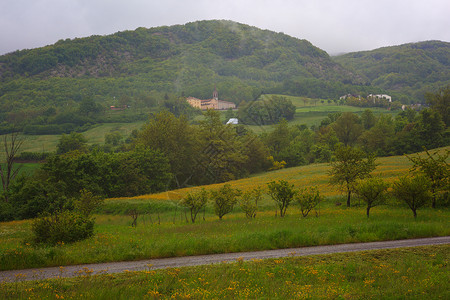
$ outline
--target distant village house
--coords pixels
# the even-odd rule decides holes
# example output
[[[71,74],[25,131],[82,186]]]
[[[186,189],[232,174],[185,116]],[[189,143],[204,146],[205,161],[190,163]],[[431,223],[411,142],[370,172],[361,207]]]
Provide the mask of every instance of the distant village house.
[[[195,108],[198,108],[202,110],[212,109],[215,110],[220,110],[235,109],[236,107],[235,103],[218,99],[218,93],[216,88],[215,87],[213,94],[213,98],[204,100],[198,99],[194,97],[189,97],[186,99],[189,104]]]
[[[374,94],[370,94],[368,95],[368,99],[370,98],[374,99],[375,102],[375,99],[385,99],[389,101],[387,102],[392,102],[392,97],[388,95],[384,94],[380,94],[372,95]]]
[[[375,103],[377,99],[386,99],[390,104],[392,101],[392,97],[388,95],[384,94],[370,94],[367,96],[367,100],[373,100],[374,104]],[[344,100],[348,98],[356,98],[360,100],[361,100],[361,96],[360,95],[356,95],[349,94],[345,95],[344,95],[339,98],[340,100]]]

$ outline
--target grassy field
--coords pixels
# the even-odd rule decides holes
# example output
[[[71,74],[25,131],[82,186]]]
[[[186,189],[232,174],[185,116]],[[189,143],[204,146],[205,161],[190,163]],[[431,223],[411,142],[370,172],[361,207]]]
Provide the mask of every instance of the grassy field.
[[[275,204],[266,196],[260,204],[260,208],[255,219],[248,220],[238,207],[221,221],[213,214],[212,204],[199,215],[196,224],[187,223],[186,215],[187,211],[177,205],[179,199],[191,189],[186,189],[131,198],[108,199],[96,218],[96,235],[91,239],[68,245],[60,245],[53,247],[34,247],[29,243],[31,221],[19,221],[0,223],[0,268],[4,270],[48,266],[150,258],[270,249],[366,241],[372,241],[450,235],[450,215],[448,209],[436,209],[426,208],[418,210],[418,219],[414,220],[411,211],[403,205],[391,202],[386,205],[373,208],[370,220],[365,215],[365,208],[361,206],[345,207],[341,205],[336,207],[336,202],[343,203],[339,191],[329,186],[326,172],[329,167],[325,164],[320,164],[275,171],[244,179],[230,182],[233,187],[248,190],[258,186],[264,187],[271,180],[285,179],[299,187],[317,186],[323,195],[327,195],[327,200],[318,207],[317,214],[313,212],[306,218],[301,218],[297,206],[289,207],[285,218],[275,217]],[[409,170],[410,164],[406,157],[390,157],[377,160],[380,164],[375,173],[390,181]],[[127,215],[127,211],[136,208],[141,212],[136,229],[131,227],[132,218]],[[210,189],[217,189],[222,185],[218,184],[206,187]]]
[[[303,97],[280,95],[275,95],[285,97],[290,100],[296,107],[296,112],[293,120],[288,123],[294,125],[300,125],[304,124],[310,127],[314,125],[319,125],[321,121],[327,117],[329,113],[342,112],[352,112],[360,115],[366,108],[343,105],[337,105],[333,102],[329,103],[327,100],[319,99],[314,99]],[[273,125],[258,126],[254,125],[247,126],[256,133],[260,133],[273,130]],[[395,116],[399,111],[391,111],[381,108],[370,108],[375,115],[382,114],[388,114]],[[262,99],[272,96],[268,94],[263,96]]]
[[[303,187],[316,186],[322,195],[329,197],[335,197],[341,194],[337,188],[329,184],[329,178],[327,174],[330,167],[327,163],[322,163],[283,169],[254,175],[250,177],[228,182],[234,187],[246,191],[253,189],[259,186],[266,188],[268,182],[283,179],[293,184],[297,187]],[[399,175],[403,175],[413,166],[406,156],[394,156],[392,157],[383,157],[376,160],[378,165],[372,175],[383,177],[386,181],[393,182]],[[193,187],[154,194],[138,196],[137,197],[121,199],[109,199],[106,203],[120,203],[124,201],[132,201],[136,203],[142,203],[148,200],[164,200],[177,201],[183,197],[188,192],[202,187]],[[208,189],[217,189],[223,186],[223,184],[212,184],[204,187]],[[267,196],[262,203],[262,206],[267,206],[270,201]],[[450,149],[450,147],[445,147],[440,149],[445,152],[445,149]]]
[[[144,123],[143,121],[132,123],[109,123],[101,124],[84,132],[83,135],[88,139],[88,145],[97,144],[104,144],[105,134],[116,131],[120,132],[124,138],[128,137],[132,130],[141,128]],[[21,152],[51,152],[56,150],[56,146],[60,139],[61,135],[23,135],[24,142],[21,148]]]
[[[239,259],[235,262],[204,266],[159,270],[151,270],[118,274],[90,276],[88,269],[79,277],[67,279],[62,278],[48,280],[20,282],[20,275],[15,283],[0,283],[0,298],[5,299],[164,299],[172,298],[181,299],[310,299],[450,299],[450,272],[449,267],[450,245],[435,246],[370,251],[338,254],[263,260],[256,260],[245,262]]]
[[[201,214],[195,224],[187,223],[183,211],[147,214],[139,216],[137,228],[131,227],[132,218],[126,215],[96,215],[96,233],[94,237],[77,243],[35,247],[29,242],[31,222],[27,221],[4,222],[0,224],[0,269],[2,270],[101,262],[120,261],[219,253],[248,251],[358,242],[363,242],[450,235],[450,220],[448,210],[434,210],[430,208],[420,210],[416,221],[408,209],[404,208],[384,206],[374,208],[370,219],[366,219],[364,207],[334,207],[325,205],[318,210],[317,218],[314,212],[306,218],[301,218],[299,210],[291,207],[284,218],[276,217],[274,211],[260,211],[255,219],[246,219],[243,213],[237,211],[224,217],[222,221],[210,213],[205,213],[205,220]]]

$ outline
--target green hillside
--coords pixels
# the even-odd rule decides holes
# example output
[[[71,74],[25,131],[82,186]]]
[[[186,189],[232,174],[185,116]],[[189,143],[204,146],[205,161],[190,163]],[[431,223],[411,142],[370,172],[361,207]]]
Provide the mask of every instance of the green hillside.
[[[332,61],[328,54],[305,40],[300,40],[281,33],[277,33],[229,21],[201,21],[181,25],[148,29],[139,28],[134,31],[126,31],[107,36],[92,36],[87,38],[62,40],[53,45],[36,49],[19,51],[0,57],[0,67],[2,111],[24,109],[26,105],[38,106],[47,105],[65,105],[71,101],[77,102],[86,97],[94,97],[98,100],[113,102],[113,98],[128,97],[141,106],[144,96],[153,90],[202,97],[209,97],[215,83],[222,99],[236,102],[252,99],[264,90],[280,90],[285,80],[294,78],[311,79],[320,79],[331,84],[341,82],[361,84],[360,77]],[[11,101],[15,101],[15,107],[10,107]]]
[[[398,97],[394,97],[403,102],[423,100],[426,92],[438,90],[436,89],[450,84],[450,43],[438,41],[425,41],[427,42],[413,43],[391,47],[386,47],[370,51],[356,52],[334,57],[333,59],[345,67],[349,68],[364,76],[371,82],[372,86],[376,86],[388,91]]]
[[[325,99],[335,99],[344,94],[392,93],[394,99],[409,102],[421,101],[425,92],[434,92],[438,88],[450,83],[449,58],[449,44],[441,42],[427,42],[355,53],[333,58],[309,42],[286,35],[230,21],[196,21],[195,22],[167,27],[144,28],[116,33],[111,35],[61,40],[52,45],[35,49],[18,51],[0,56],[0,134],[17,130],[36,135],[68,133],[72,131],[85,131],[98,123],[128,123],[146,120],[148,113],[166,109],[176,114],[193,114],[185,101],[185,97],[209,98],[216,85],[220,99],[237,103],[254,100],[262,94],[280,94]],[[112,112],[110,106],[127,107],[126,111]]]

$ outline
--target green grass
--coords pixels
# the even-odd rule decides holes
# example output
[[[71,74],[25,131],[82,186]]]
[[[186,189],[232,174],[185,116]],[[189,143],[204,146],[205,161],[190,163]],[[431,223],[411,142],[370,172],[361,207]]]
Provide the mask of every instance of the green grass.
[[[327,117],[329,113],[342,112],[352,112],[360,115],[367,108],[344,105],[336,105],[333,101],[329,104],[327,100],[320,99],[313,99],[305,97],[301,97],[281,95],[275,95],[285,97],[290,100],[296,107],[296,112],[293,120],[289,121],[289,124],[294,125],[306,125],[310,127],[314,125],[320,125],[320,122]],[[262,126],[252,125],[247,126],[257,134],[273,130],[274,125],[266,125]],[[399,111],[392,111],[382,108],[368,108],[372,110],[375,115],[382,114],[388,114],[395,116]],[[268,94],[263,96],[263,99],[272,96]],[[320,102],[323,100],[324,103]]]
[[[187,223],[184,210],[175,205],[191,188],[129,198],[107,199],[104,206],[96,217],[96,235],[88,240],[69,245],[61,245],[54,247],[34,247],[26,242],[30,240],[30,221],[19,221],[0,223],[0,269],[22,269],[23,268],[137,259],[270,249],[366,241],[390,240],[408,238],[450,235],[450,215],[448,209],[436,210],[425,208],[418,211],[418,217],[415,221],[411,212],[406,206],[392,202],[388,205],[372,208],[370,220],[366,218],[364,206],[344,207],[335,204],[344,202],[339,191],[328,184],[328,164],[317,164],[264,173],[243,179],[229,182],[233,187],[246,191],[258,186],[267,187],[267,182],[274,180],[284,179],[298,187],[317,186],[322,194],[328,197],[321,205],[316,219],[314,212],[307,218],[301,218],[297,207],[289,207],[285,218],[275,217],[275,204],[266,194],[260,203],[256,219],[247,220],[238,207],[221,221],[214,215],[211,202],[205,212],[205,222],[201,212],[195,224]],[[391,182],[410,168],[411,164],[405,156],[378,158],[379,165],[374,173]],[[128,210],[137,208],[143,214],[138,218],[138,228],[131,228],[131,217],[127,216]],[[223,184],[206,185],[206,189],[219,189]],[[354,199],[353,204],[359,203]]]
[[[0,223],[0,269],[4,270],[101,262],[219,253],[247,251],[346,243],[375,241],[450,235],[450,215],[448,210],[423,209],[419,211],[417,221],[413,218],[412,214],[407,208],[386,206],[373,208],[369,220],[365,215],[364,207],[336,207],[331,203],[321,205],[316,218],[314,212],[306,218],[301,218],[298,209],[289,207],[285,218],[275,217],[275,210],[268,210],[258,213],[256,219],[248,220],[237,208],[235,213],[226,215],[222,221],[207,211],[204,221],[201,214],[195,224],[187,223],[183,211],[147,214],[139,217],[137,228],[131,227],[131,216],[101,215],[96,216],[96,233],[93,238],[72,244],[42,247],[34,247],[26,242],[30,236],[30,221],[20,221]]]
[[[239,259],[235,262],[193,267],[175,268],[115,274],[90,276],[87,269],[81,277],[21,282],[20,275],[15,283],[0,283],[0,298],[5,299],[121,299],[165,299],[169,298],[186,299],[300,299],[308,298],[325,299],[450,299],[449,245],[409,248],[381,250],[337,254],[262,260],[243,261]]]
[[[104,144],[105,134],[115,131],[119,131],[125,139],[128,137],[132,130],[136,129],[140,129],[144,123],[142,120],[138,122],[130,123],[109,123],[101,124],[84,132],[83,135],[88,139],[88,145],[97,144]],[[56,147],[60,139],[61,135],[23,135],[24,142],[19,152],[51,152],[56,150]]]

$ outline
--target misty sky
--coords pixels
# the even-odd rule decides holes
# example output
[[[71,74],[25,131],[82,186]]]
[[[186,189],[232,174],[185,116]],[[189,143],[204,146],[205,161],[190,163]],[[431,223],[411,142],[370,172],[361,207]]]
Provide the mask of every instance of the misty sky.
[[[29,49],[52,44],[61,39],[111,34],[118,31],[133,30],[139,27],[151,27],[180,24],[200,20],[220,19],[231,20],[265,29],[284,33],[299,38],[308,40],[316,46],[331,54],[374,49],[380,47],[427,40],[450,41],[450,0],[270,0],[134,0],[0,0],[0,55],[20,49]]]

